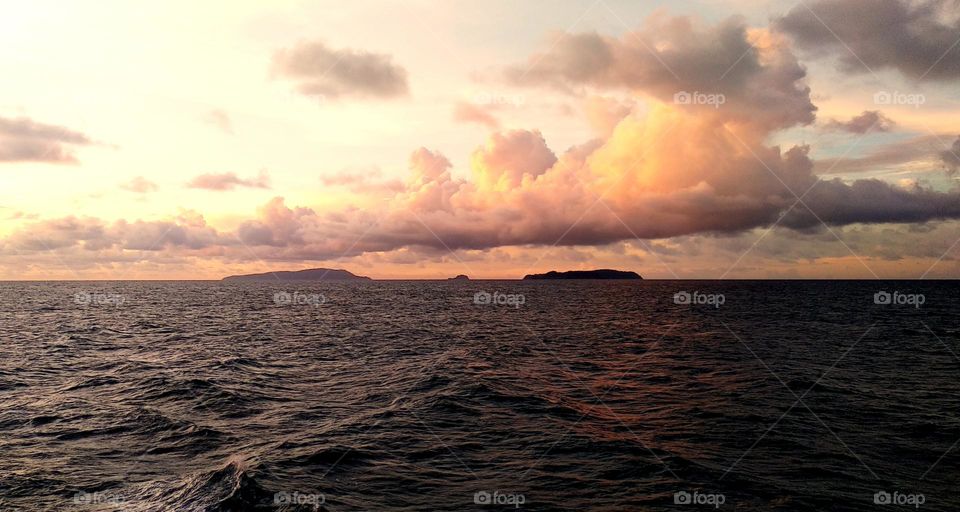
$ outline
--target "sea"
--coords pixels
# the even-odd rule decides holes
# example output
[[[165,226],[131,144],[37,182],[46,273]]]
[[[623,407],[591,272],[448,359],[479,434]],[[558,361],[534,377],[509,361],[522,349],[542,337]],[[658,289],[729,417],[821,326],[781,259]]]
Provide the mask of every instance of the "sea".
[[[585,511],[775,511],[960,510],[960,350],[957,282],[946,281],[634,281],[102,282],[0,282],[0,511]]]

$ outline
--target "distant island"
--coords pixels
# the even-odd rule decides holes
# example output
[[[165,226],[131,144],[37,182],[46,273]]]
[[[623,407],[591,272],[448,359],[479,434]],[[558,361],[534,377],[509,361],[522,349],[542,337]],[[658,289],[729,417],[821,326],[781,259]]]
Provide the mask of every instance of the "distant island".
[[[358,276],[346,270],[340,269],[334,269],[316,268],[297,271],[280,271],[255,274],[229,276],[222,279],[224,281],[335,281],[367,281],[372,280],[368,277],[362,276]]]
[[[524,276],[523,280],[642,280],[641,276],[635,272],[606,269],[600,269],[596,270],[578,270],[562,272],[553,271],[543,274],[531,274]]]
[[[447,279],[450,281],[457,281],[470,280],[470,279],[467,275],[461,274],[455,277],[449,278]]]

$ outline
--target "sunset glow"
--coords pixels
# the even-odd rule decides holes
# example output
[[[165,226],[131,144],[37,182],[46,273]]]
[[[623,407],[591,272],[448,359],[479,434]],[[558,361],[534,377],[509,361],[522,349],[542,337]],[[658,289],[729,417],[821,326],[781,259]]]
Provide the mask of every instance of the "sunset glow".
[[[332,6],[322,2],[56,2],[43,0],[9,6],[0,22],[0,223],[0,279],[215,279],[231,274],[314,267],[347,268],[374,278],[513,278],[553,268],[624,268],[651,278],[956,278],[956,243],[960,235],[960,125],[960,47],[938,44],[960,16],[954,9],[904,11],[904,31],[921,26],[930,44],[888,46],[847,25],[829,32],[797,2],[581,2],[354,2]]]

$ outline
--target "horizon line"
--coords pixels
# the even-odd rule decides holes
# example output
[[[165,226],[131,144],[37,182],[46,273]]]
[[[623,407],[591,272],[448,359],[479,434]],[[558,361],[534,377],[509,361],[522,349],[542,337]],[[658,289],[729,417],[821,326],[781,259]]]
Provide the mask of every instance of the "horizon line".
[[[299,280],[270,279],[239,281],[245,283],[353,283],[376,282],[454,282],[507,281],[530,282],[566,282],[575,281],[628,282],[659,281],[727,281],[733,282],[742,281],[924,281],[959,281],[960,277],[888,277],[856,278],[852,277],[826,278],[771,277],[765,278],[705,278],[691,277],[681,278],[672,278],[610,279],[535,279],[513,278],[471,278],[464,280],[459,280],[451,278],[381,278],[322,280],[311,280],[307,279]],[[69,282],[228,282],[225,278],[217,279],[211,279],[189,278],[190,279],[0,279],[0,283],[32,283]]]

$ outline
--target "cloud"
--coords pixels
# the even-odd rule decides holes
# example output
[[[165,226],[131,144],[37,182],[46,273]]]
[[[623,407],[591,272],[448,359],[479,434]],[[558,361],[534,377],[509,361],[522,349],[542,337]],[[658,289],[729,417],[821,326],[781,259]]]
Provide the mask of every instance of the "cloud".
[[[868,132],[890,132],[896,124],[894,121],[879,111],[865,111],[859,115],[854,117],[847,121],[832,120],[825,125],[826,129],[841,131],[858,134],[865,134]]]
[[[186,185],[190,188],[194,188],[218,191],[223,191],[232,190],[237,187],[260,188],[270,188],[269,183],[269,177],[266,171],[261,170],[256,178],[244,179],[238,177],[235,173],[207,174],[203,174],[196,177]]]
[[[219,109],[214,109],[209,111],[204,118],[206,122],[218,128],[225,133],[230,135],[234,134],[232,123],[232,121],[228,113]]]
[[[546,51],[531,56],[526,63],[509,67],[505,72],[507,79],[517,85],[546,86],[576,94],[584,94],[588,89],[617,89],[643,93],[664,102],[672,102],[678,93],[720,94],[725,98],[724,109],[731,120],[768,130],[813,122],[816,109],[810,99],[809,89],[803,81],[806,73],[783,38],[766,30],[748,28],[742,18],[732,17],[712,26],[687,17],[669,17],[663,13],[649,17],[640,29],[618,39],[594,33],[555,34],[555,41]],[[707,116],[712,107],[705,105],[700,111]]]
[[[950,148],[940,153],[940,157],[946,166],[949,175],[955,175],[960,168],[960,137],[959,135]]]
[[[533,180],[551,167],[557,160],[556,156],[547,146],[542,134],[538,131],[515,130],[504,133],[495,133],[491,135],[486,145],[475,150],[471,158],[471,165],[477,186],[486,190],[507,190],[519,187],[524,180]]]
[[[462,102],[458,102],[455,106],[453,116],[454,120],[467,123],[474,123],[483,125],[495,130],[500,128],[500,124],[499,120],[486,110],[474,104]]]
[[[382,180],[380,170],[375,168],[370,169],[365,169],[353,170],[349,169],[343,170],[331,175],[320,176],[321,181],[324,185],[332,187],[344,187],[352,192],[362,194],[389,194],[401,191],[404,187],[403,183],[398,180]]]
[[[224,237],[211,227],[207,226],[202,217],[191,212],[185,212],[174,219],[159,221],[133,221],[120,220],[110,223],[94,218],[67,217],[30,223],[26,229],[13,233],[0,246],[18,251],[45,251],[75,247],[85,251],[102,251],[110,249],[145,251],[159,251],[170,248],[178,248],[188,250],[199,250],[216,246],[228,247],[237,243],[232,237]]]
[[[734,234],[780,222],[781,226],[807,232],[823,223],[836,226],[869,223],[914,223],[960,218],[960,192],[937,192],[918,185],[909,189],[877,180],[860,180],[850,183],[815,178],[806,146],[786,150],[764,147],[753,141],[750,148],[742,148],[744,134],[725,134],[696,117],[664,104],[645,118],[626,117],[603,144],[572,148],[553,161],[542,152],[549,150],[537,132],[518,131],[495,135],[476,151],[473,180],[453,179],[448,159],[436,152],[421,147],[410,158],[411,173],[406,188],[380,210],[350,209],[333,213],[288,207],[276,197],[254,222],[241,228],[241,237],[248,246],[272,246],[262,257],[284,259],[324,259],[409,248],[481,250],[504,246],[603,245],[634,238],[655,239],[707,233]],[[680,135],[660,136],[663,126],[677,123]],[[791,207],[807,189],[811,189],[801,204]]]
[[[19,220],[23,219],[34,220],[39,219],[39,215],[35,213],[30,213],[22,211],[17,210],[10,213],[4,220]],[[0,208],[5,210],[10,208],[4,207],[0,207]]]
[[[143,194],[156,191],[158,187],[156,184],[148,180],[142,176],[137,176],[128,182],[122,183],[119,187],[124,190],[136,193]]]
[[[815,173],[820,174],[828,173],[841,175],[847,174],[888,170],[909,165],[921,165],[925,167],[934,167],[943,152],[944,145],[943,141],[945,136],[935,134],[912,137],[880,146],[863,156],[857,157],[830,158],[818,160],[815,165]]]
[[[0,162],[40,162],[66,164],[76,164],[78,161],[71,146],[91,145],[93,141],[83,134],[60,126],[39,123],[25,117],[15,118],[0,117]]]
[[[251,246],[271,246],[282,247],[292,245],[302,245],[307,244],[309,238],[306,234],[312,227],[323,226],[321,217],[313,210],[306,208],[287,208],[282,197],[276,197],[258,210],[258,219],[245,222],[238,228],[237,234],[240,241]]]
[[[279,50],[273,55],[273,73],[296,82],[298,91],[305,95],[333,99],[345,97],[388,99],[408,95],[407,70],[393,62],[391,56],[350,49],[332,49],[320,42],[302,42],[292,47]]]
[[[792,36],[800,47],[818,55],[832,55],[838,58],[842,68],[847,72],[862,73],[884,69],[895,69],[909,78],[931,80],[952,80],[960,78],[960,48],[956,44],[960,28],[960,15],[956,0],[820,0],[813,2],[802,2],[773,24],[777,29]]]
[[[600,136],[608,137],[619,123],[623,119],[631,113],[634,106],[632,102],[621,100],[614,98],[599,96],[591,96],[584,101],[584,109],[588,122]]]
[[[849,185],[835,179],[821,182],[804,198],[804,206],[792,210],[784,219],[783,225],[800,229],[819,226],[821,221],[833,225],[844,225],[858,223],[917,223],[940,219],[960,219],[960,192],[943,193],[917,186],[907,189],[874,179],[858,180]]]
[[[597,35],[573,36],[530,60],[529,73],[517,67],[510,76],[524,86],[631,95],[646,108],[625,109],[608,102],[599,106],[598,137],[556,152],[538,129],[494,132],[470,154],[469,176],[457,171],[444,153],[423,146],[411,152],[408,176],[389,198],[371,196],[370,207],[345,206],[322,210],[287,205],[283,197],[274,197],[234,231],[217,232],[198,219],[109,224],[95,220],[69,218],[26,226],[3,241],[21,249],[38,240],[64,247],[146,248],[158,236],[166,247],[237,260],[296,261],[323,260],[401,250],[442,255],[448,250],[479,251],[512,246],[602,246],[635,239],[664,239],[687,236],[731,236],[777,224],[805,236],[816,236],[820,223],[857,229],[864,224],[919,224],[960,218],[960,190],[937,191],[918,183],[910,188],[874,179],[847,181],[819,179],[808,146],[779,147],[769,143],[779,131],[812,122],[816,108],[811,104],[804,71],[784,39],[764,30],[749,30],[736,17],[709,26],[688,18],[656,15],[635,34],[620,40]],[[721,106],[699,106],[674,102],[675,90],[710,92],[709,85],[728,98]],[[208,188],[219,190],[259,182],[225,174],[197,178]],[[327,177],[330,186],[350,186],[372,182],[377,177],[363,172]],[[934,159],[943,148],[923,148]]]

